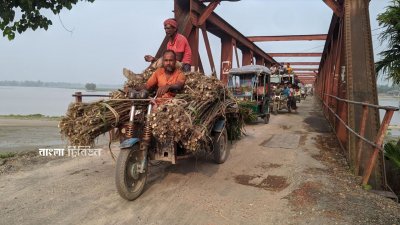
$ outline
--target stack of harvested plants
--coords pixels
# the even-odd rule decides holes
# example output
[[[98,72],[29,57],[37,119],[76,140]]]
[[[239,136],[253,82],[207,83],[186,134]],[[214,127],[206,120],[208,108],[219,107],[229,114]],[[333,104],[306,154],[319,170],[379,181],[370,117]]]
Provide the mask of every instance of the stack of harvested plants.
[[[223,118],[228,119],[227,123],[228,135],[231,140],[239,138],[244,124],[241,120],[241,117],[237,115],[239,111],[227,88],[215,77],[208,77],[200,73],[193,72],[191,73],[186,73],[186,80],[183,93],[177,95],[174,99],[167,102],[161,106],[152,114],[151,123],[153,135],[160,142],[169,142],[174,141],[179,143],[186,149],[193,151],[197,150],[204,144],[208,143],[211,138],[209,134],[216,120]]]
[[[240,113],[239,107],[226,87],[216,77],[208,77],[201,73],[193,72],[191,73],[186,73],[186,81],[183,92],[161,105],[152,113],[150,118],[153,136],[161,143],[176,142],[191,151],[196,151],[211,140],[210,134],[216,120],[223,118],[227,120],[226,126],[230,140],[238,139],[241,135],[244,127],[243,117]],[[95,138],[101,134],[106,132],[125,123],[129,120],[130,101],[117,101],[113,99],[122,99],[126,96],[118,91],[112,93],[112,99],[108,100],[100,101],[92,103],[75,103],[71,104],[65,117],[63,117],[60,123],[61,132],[63,136],[68,138],[71,145],[93,145]],[[154,71],[154,67],[150,67],[141,74],[136,74],[126,69],[123,72],[127,80],[124,86],[124,91],[132,88],[136,89],[144,85]]]
[[[94,140],[100,135],[116,127],[120,124],[129,120],[130,101],[123,101],[103,100],[91,103],[70,103],[66,116],[62,117],[59,126],[63,138],[67,138],[70,145],[77,146],[94,146]]]
[[[66,116],[64,116],[59,124],[60,132],[62,137],[68,139],[69,145],[78,146],[93,146],[96,138],[100,135],[109,131],[114,128],[119,126],[129,121],[129,113],[131,105],[131,101],[115,101],[115,99],[125,99],[126,97],[124,93],[120,91],[115,91],[111,93],[111,99],[88,103],[71,103],[67,111]],[[141,74],[136,74],[129,70],[124,68],[123,73],[127,80],[123,89],[134,88],[143,85],[155,70],[155,67],[149,67]]]
[[[245,123],[252,123],[256,121],[257,121],[258,117],[251,108],[255,106],[251,103],[246,102],[248,101],[238,101],[239,109],[241,115],[243,115],[243,119]]]

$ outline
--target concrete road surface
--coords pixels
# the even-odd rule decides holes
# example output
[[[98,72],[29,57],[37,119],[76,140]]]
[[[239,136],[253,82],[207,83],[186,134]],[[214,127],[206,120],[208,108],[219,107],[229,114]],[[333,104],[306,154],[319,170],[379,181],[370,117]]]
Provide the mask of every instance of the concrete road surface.
[[[12,225],[33,224],[41,225],[50,224],[165,224],[169,225],[178,224],[208,225],[215,224],[319,224],[400,224],[400,206],[393,201],[363,190],[358,186],[360,178],[351,175],[335,139],[312,98],[299,103],[299,113],[289,113],[282,112],[271,116],[270,123],[266,125],[261,122],[246,127],[246,136],[231,145],[231,154],[226,163],[218,165],[205,158],[190,159],[182,161],[177,165],[162,164],[150,167],[150,173],[148,182],[143,193],[137,200],[130,202],[121,198],[116,191],[114,180],[114,163],[105,148],[100,157],[84,157],[56,159],[37,164],[7,162],[3,165],[9,168],[0,177],[0,224]],[[114,146],[113,151],[118,155],[118,149]]]

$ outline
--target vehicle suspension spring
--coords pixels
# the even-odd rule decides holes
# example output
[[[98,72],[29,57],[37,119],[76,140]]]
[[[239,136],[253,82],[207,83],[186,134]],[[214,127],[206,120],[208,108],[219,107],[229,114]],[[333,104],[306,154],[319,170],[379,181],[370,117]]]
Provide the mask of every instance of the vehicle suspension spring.
[[[151,129],[149,121],[146,121],[143,132],[143,140],[147,142],[148,141],[150,141],[151,137]]]
[[[134,126],[133,122],[129,122],[126,126],[125,129],[126,133],[125,131],[125,136],[129,138],[133,137],[134,133]]]

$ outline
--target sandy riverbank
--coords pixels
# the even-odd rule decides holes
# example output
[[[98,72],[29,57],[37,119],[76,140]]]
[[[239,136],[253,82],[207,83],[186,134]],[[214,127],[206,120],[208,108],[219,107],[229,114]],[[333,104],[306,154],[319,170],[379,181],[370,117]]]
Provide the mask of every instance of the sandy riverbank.
[[[53,147],[64,147],[67,145],[66,141],[63,141],[60,134],[58,126],[59,121],[55,120],[37,119],[24,119],[4,118],[0,118],[0,152],[15,152],[34,151],[40,148]],[[106,142],[107,137],[101,136],[99,140],[101,144]]]
[[[53,120],[33,119],[22,119],[0,118],[0,152],[13,152],[32,151],[36,149],[46,147],[59,145],[63,145],[63,142],[59,133],[58,125],[58,121]]]

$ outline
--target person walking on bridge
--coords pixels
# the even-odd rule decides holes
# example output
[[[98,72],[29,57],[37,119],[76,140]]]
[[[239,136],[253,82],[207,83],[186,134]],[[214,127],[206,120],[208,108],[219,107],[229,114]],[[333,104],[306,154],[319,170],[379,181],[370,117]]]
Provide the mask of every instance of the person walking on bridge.
[[[175,19],[171,18],[164,21],[164,29],[169,39],[167,45],[167,50],[171,50],[175,52],[176,56],[176,60],[182,63],[182,67],[181,68],[183,72],[189,72],[191,69],[191,60],[192,52],[189,44],[185,36],[182,35],[177,32],[177,25],[178,25]],[[154,62],[158,60],[160,60],[150,55],[147,55],[144,57],[146,62]],[[156,63],[159,64],[161,63]]]

